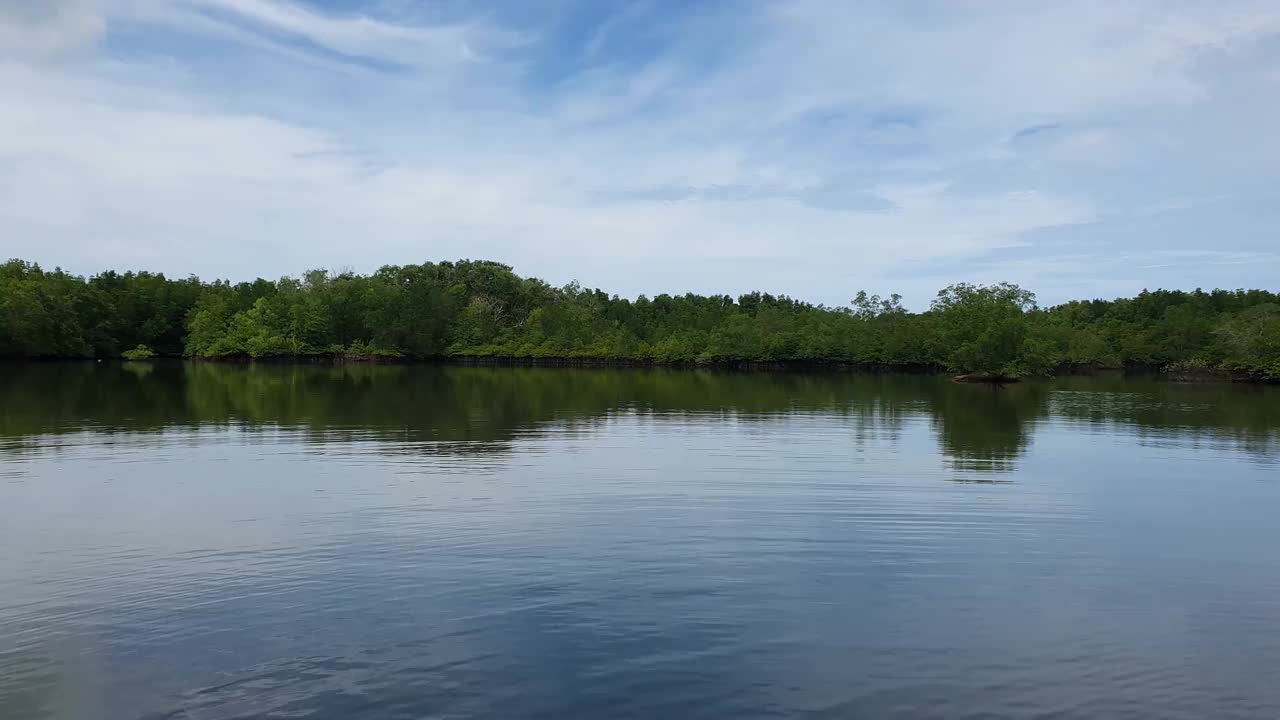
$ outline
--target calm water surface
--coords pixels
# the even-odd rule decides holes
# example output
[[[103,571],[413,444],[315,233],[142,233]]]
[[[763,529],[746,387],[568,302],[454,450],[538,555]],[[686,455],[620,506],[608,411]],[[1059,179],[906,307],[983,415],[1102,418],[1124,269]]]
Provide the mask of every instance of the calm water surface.
[[[919,377],[413,367],[241,367],[176,364],[0,366],[0,718],[458,718],[463,717],[1278,718],[1280,707],[1280,392],[1257,387],[1183,386],[1117,378],[1066,379],[993,390]]]

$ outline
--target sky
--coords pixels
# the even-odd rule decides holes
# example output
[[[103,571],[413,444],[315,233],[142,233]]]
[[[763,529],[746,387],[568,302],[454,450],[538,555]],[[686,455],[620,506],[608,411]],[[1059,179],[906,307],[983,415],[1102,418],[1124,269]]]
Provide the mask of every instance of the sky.
[[[1109,0],[1066,3],[832,0],[0,0],[0,253],[83,274],[127,268],[237,280],[299,274],[311,268],[370,272],[383,265],[467,258],[498,260],[559,286],[572,280],[621,295],[764,290],[839,306],[859,291],[901,294],[917,308],[950,282],[1016,282],[1036,292],[1042,303],[1133,294],[1145,288],[1280,287],[1280,4],[1271,0]]]

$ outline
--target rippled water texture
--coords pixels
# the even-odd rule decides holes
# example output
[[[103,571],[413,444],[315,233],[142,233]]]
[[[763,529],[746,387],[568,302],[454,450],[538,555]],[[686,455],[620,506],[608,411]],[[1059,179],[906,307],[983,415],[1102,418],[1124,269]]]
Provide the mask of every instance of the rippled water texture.
[[[243,367],[177,364],[0,366],[0,718],[152,718],[701,717],[1280,718],[1280,395],[1273,388],[1174,385],[1116,378],[1066,379],[994,390],[921,377],[408,367]]]

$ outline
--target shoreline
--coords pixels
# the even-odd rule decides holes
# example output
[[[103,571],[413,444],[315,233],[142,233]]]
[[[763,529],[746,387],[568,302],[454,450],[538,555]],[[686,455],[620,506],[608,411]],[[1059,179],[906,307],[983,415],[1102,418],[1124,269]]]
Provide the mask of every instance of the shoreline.
[[[460,355],[421,357],[317,355],[296,356],[192,358],[166,358],[170,360],[234,364],[363,365],[436,365],[470,367],[504,367],[569,368],[706,369],[770,372],[807,371],[860,372],[871,374],[944,375],[948,371],[940,366],[924,365],[898,365],[842,361],[804,360],[763,361],[755,360],[723,360],[707,362],[673,361],[633,358],[556,357],[539,357]]]
[[[485,356],[469,355],[413,357],[320,354],[258,357],[239,356],[217,357],[186,357],[164,356],[135,360],[116,358],[0,358],[0,366],[36,363],[144,364],[181,362],[238,365],[298,365],[302,366],[399,365],[512,368],[648,369],[705,370],[748,372],[795,372],[854,373],[876,375],[939,376],[960,384],[1002,384],[1054,379],[1060,377],[1118,374],[1128,377],[1154,377],[1173,384],[1205,384],[1222,383],[1252,385],[1277,385],[1280,381],[1221,370],[1202,369],[1191,373],[1184,368],[1163,368],[1141,365],[1122,367],[1085,367],[1070,365],[1059,367],[1050,376],[1002,377],[995,381],[972,373],[958,373],[941,366],[922,364],[903,365],[827,360],[787,360],[765,361],[751,360],[699,362],[624,358]]]

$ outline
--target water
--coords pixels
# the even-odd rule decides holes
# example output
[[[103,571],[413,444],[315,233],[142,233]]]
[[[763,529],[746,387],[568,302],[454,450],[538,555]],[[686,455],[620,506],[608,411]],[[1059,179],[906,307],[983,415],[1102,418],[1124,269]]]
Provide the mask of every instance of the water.
[[[1175,385],[1116,378],[1065,379],[993,390],[924,377],[411,367],[246,367],[171,364],[0,366],[0,718],[314,718],[603,717],[1280,718],[1280,393],[1274,388]]]

